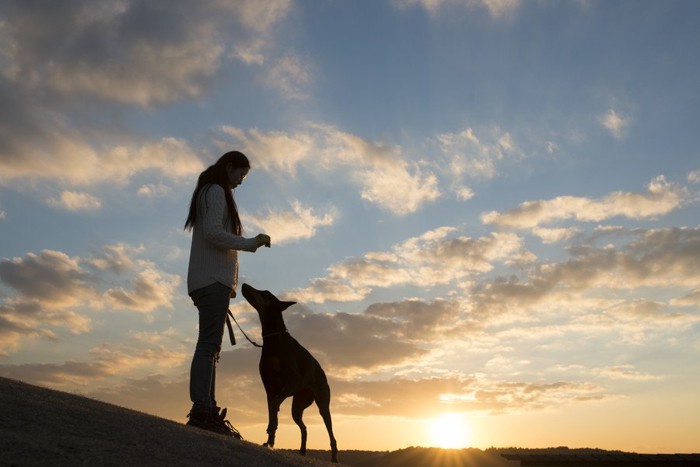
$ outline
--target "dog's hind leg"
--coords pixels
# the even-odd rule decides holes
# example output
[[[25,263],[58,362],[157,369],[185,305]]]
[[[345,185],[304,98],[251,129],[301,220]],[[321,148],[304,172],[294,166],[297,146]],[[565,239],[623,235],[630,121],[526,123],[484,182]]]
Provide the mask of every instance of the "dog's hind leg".
[[[334,436],[332,426],[332,421],[330,411],[330,388],[326,385],[316,396],[316,403],[319,409],[319,412],[323,420],[328,432],[330,440],[332,458],[332,462],[337,463],[338,461],[338,455],[337,443]]]
[[[292,417],[294,421],[299,427],[301,434],[301,443],[299,452],[302,456],[306,456],[307,432],[306,427],[302,419],[304,410],[313,403],[313,393],[308,389],[304,389],[294,394],[292,405]]]
[[[276,431],[278,426],[278,414],[280,406],[284,399],[284,398],[275,397],[271,398],[268,397],[268,424],[267,431],[268,437],[267,442],[262,445],[270,448],[274,448],[275,438]]]

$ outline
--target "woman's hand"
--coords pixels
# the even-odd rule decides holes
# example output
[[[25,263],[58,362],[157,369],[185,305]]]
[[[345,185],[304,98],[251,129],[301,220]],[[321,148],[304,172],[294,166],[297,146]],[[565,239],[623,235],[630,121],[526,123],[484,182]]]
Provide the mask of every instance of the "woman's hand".
[[[271,245],[271,237],[265,234],[261,233],[255,237],[257,244],[258,248],[264,245],[265,246],[269,248]]]

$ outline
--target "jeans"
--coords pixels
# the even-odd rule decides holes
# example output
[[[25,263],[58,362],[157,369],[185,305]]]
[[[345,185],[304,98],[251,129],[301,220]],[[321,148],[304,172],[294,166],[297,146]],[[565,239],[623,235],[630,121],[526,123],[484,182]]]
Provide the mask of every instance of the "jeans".
[[[231,288],[220,283],[216,283],[193,291],[190,295],[199,313],[199,328],[198,339],[191,366],[190,379],[190,397],[193,404],[193,410],[209,410],[217,406],[215,395],[216,366],[221,348],[225,322],[231,294]]]

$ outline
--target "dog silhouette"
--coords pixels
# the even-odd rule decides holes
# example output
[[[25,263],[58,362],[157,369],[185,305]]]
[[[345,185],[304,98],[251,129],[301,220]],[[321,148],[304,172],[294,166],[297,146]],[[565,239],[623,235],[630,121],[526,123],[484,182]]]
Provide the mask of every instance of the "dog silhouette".
[[[330,389],[325,372],[314,357],[288,333],[281,313],[297,302],[281,301],[269,291],[258,290],[247,284],[242,284],[242,293],[247,302],[257,310],[262,328],[263,345],[259,366],[259,371],[267,396],[269,420],[267,430],[268,438],[264,446],[274,448],[276,430],[278,426],[278,412],[283,401],[289,397],[293,397],[292,408],[292,418],[301,430],[301,445],[299,453],[306,456],[307,431],[302,419],[304,410],[315,402],[329,434],[333,462],[337,462],[337,444],[333,434],[330,410]]]

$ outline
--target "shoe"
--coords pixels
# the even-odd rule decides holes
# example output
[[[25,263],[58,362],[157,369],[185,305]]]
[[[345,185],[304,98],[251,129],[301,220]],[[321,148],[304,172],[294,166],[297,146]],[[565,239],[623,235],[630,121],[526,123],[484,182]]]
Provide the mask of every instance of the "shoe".
[[[198,409],[192,408],[188,415],[187,414],[188,421],[186,425],[204,429],[209,430],[213,429],[213,421],[210,409]]]
[[[219,414],[219,408],[215,407],[212,416],[216,428],[216,432],[229,436],[231,436],[239,440],[243,439],[240,433],[229,421],[225,419],[227,411],[226,407],[220,410],[222,411]]]
[[[215,408],[202,410],[193,408],[187,416],[189,420],[186,425],[195,427],[220,434],[233,437],[240,440],[243,439],[240,433],[225,418],[227,411],[225,408],[219,413],[219,407],[213,407]]]

